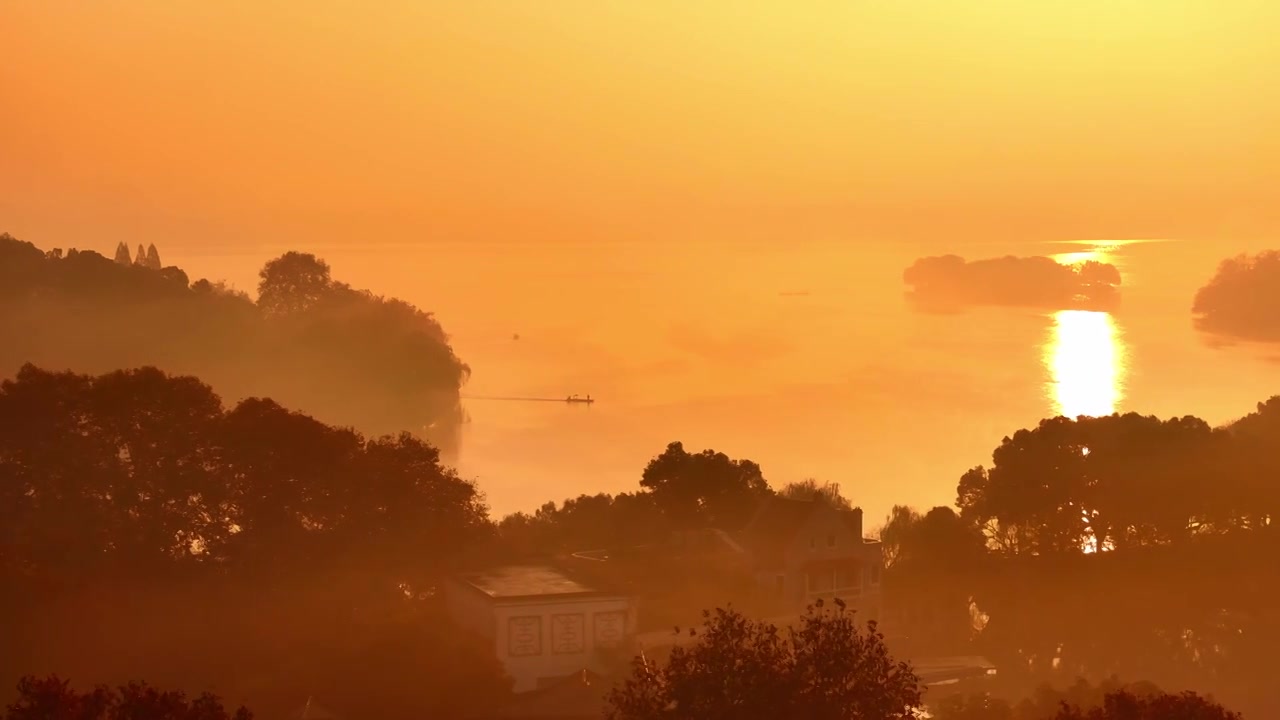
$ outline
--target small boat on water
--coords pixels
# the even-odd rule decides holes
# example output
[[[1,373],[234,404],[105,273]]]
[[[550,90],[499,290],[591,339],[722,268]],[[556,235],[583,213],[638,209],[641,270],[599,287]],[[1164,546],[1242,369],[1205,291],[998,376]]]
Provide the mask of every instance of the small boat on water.
[[[570,403],[591,404],[595,402],[588,394],[584,399],[575,394],[567,397],[565,400],[566,403]]]

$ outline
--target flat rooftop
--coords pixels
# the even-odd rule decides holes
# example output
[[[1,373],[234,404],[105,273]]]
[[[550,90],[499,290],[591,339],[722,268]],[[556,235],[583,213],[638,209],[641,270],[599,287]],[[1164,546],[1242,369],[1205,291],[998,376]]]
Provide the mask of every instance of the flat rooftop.
[[[538,565],[534,566],[506,566],[463,575],[461,580],[493,599],[528,598],[592,595],[600,594],[599,590],[584,584],[551,567]]]
[[[952,684],[964,679],[993,675],[997,672],[995,666],[982,656],[962,656],[960,657],[939,657],[912,659],[912,665],[917,675],[925,685],[941,685]]]

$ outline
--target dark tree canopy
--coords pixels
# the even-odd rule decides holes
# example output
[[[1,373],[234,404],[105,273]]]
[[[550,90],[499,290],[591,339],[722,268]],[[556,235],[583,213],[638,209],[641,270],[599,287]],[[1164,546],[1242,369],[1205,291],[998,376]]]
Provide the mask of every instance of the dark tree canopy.
[[[271,400],[250,398],[227,410],[212,389],[197,380],[146,368],[92,377],[25,366],[14,379],[0,383],[0,638],[0,676],[53,671],[117,683],[144,676],[171,687],[236,689],[262,707],[283,712],[327,681],[345,690],[330,703],[359,711],[354,695],[377,695],[385,708],[394,696],[420,710],[500,700],[507,686],[496,663],[448,629],[432,593],[442,574],[452,571],[493,534],[482,497],[474,485],[441,464],[437,449],[408,434],[369,438],[286,409]],[[333,668],[345,668],[344,683],[334,683]],[[384,645],[375,658],[366,647],[376,640]],[[451,687],[424,677],[455,678]],[[403,669],[410,658],[421,675]]]
[[[1163,420],[1131,414],[1106,417],[1044,420],[1035,430],[1021,430],[1003,441],[993,454],[993,467],[970,470],[959,482],[959,505],[965,517],[985,528],[992,543],[1007,554],[1079,553],[1083,549],[1110,549],[1166,544],[1205,534],[1219,534],[1262,523],[1269,501],[1247,476],[1222,477],[1223,466],[1232,453],[1228,431],[1215,431],[1204,421],[1191,417]]]
[[[993,453],[994,464],[965,472],[958,486],[958,509],[939,507],[923,512],[897,505],[880,533],[887,566],[882,587],[881,616],[892,648],[911,657],[984,656],[999,668],[998,685],[1009,697],[1033,700],[1008,706],[991,697],[955,705],[959,719],[1053,720],[1064,700],[1087,710],[1101,706],[1106,692],[1137,691],[1134,686],[1075,688],[1065,695],[1034,691],[1042,683],[1062,684],[1080,676],[1146,678],[1165,686],[1209,693],[1255,716],[1266,717],[1280,705],[1253,690],[1268,683],[1269,662],[1280,639],[1280,614],[1274,602],[1280,580],[1271,570],[1280,542],[1273,520],[1280,511],[1280,454],[1280,398],[1274,398],[1228,427],[1214,428],[1194,417],[1160,419],[1133,414],[1099,418],[1054,418],[1008,436]],[[674,539],[699,534],[685,531],[716,526],[717,495],[704,491],[728,486],[744,508],[757,506],[756,484],[738,480],[736,461],[710,451],[694,455],[676,443],[647,467],[640,494],[587,496],[504,520],[500,531],[507,544],[549,554],[608,547],[608,562],[595,563],[611,582],[629,581],[644,594],[645,614],[680,620],[692,608],[757,597],[733,578],[756,579],[724,555],[701,556],[676,547]],[[631,687],[628,708],[656,707],[667,697],[654,684]],[[669,597],[644,587],[692,587],[701,581],[705,586]],[[821,486],[805,483],[782,491],[809,496]],[[930,709],[943,708],[946,691],[934,688]],[[666,545],[644,531],[660,536],[676,530]],[[633,556],[622,546],[648,543]],[[708,476],[731,479],[726,482],[691,481]],[[620,530],[617,543],[608,535],[614,526]],[[718,473],[704,472],[703,458]]]
[[[908,664],[893,660],[873,622],[862,630],[843,606],[828,610],[819,604],[802,617],[798,628],[780,629],[769,623],[751,620],[736,611],[720,609],[706,615],[701,631],[690,631],[694,644],[675,647],[665,665],[637,657],[630,677],[609,695],[607,716],[613,720],[767,720],[801,718],[840,720],[911,718],[922,702],[919,681]]]
[[[949,507],[936,507],[923,515],[906,506],[895,506],[880,533],[887,567],[910,566],[914,569],[971,568],[983,554],[985,541],[981,533]]]
[[[1193,693],[1144,695],[1137,695],[1123,691],[1106,696],[1102,706],[1085,710],[1075,707],[1064,708],[1057,716],[1056,720],[1238,720],[1241,716]]]
[[[1241,716],[1226,709],[1211,700],[1189,692],[1174,694],[1165,693],[1149,683],[1123,685],[1117,680],[1111,679],[1095,685],[1080,680],[1068,687],[1060,690],[1047,686],[1041,687],[1030,697],[1015,703],[984,693],[953,695],[931,705],[930,710],[935,720],[1238,720]]]
[[[179,691],[161,691],[142,683],[132,683],[115,688],[100,686],[85,692],[75,691],[67,681],[52,676],[47,678],[24,677],[18,684],[18,699],[7,708],[4,720],[252,720],[253,714],[243,707],[229,712],[215,695],[205,693],[191,699]]]
[[[829,503],[838,508],[848,510],[854,507],[851,501],[840,493],[839,484],[829,483],[820,483],[815,479],[809,478],[801,481],[789,483],[778,492],[779,496],[790,499],[801,500],[811,500]]]
[[[26,365],[15,380],[0,383],[0,480],[2,527],[10,528],[3,558],[17,570],[65,579],[98,573],[142,572],[200,564],[278,567],[300,561],[324,562],[338,546],[408,573],[431,566],[422,549],[484,531],[487,512],[476,487],[439,464],[439,452],[412,435],[367,439],[350,430],[331,427],[266,400],[249,399],[227,412],[211,388],[190,377],[170,377],[152,367],[94,377],[48,372]]]
[[[648,463],[642,475],[638,492],[631,493],[584,495],[557,503],[549,501],[532,513],[517,512],[503,519],[498,528],[509,551],[531,554],[547,554],[665,543],[673,531],[703,530],[714,527],[737,527],[746,521],[770,492],[758,465],[748,460],[733,460],[711,449],[691,455],[677,441]],[[785,491],[797,497],[818,498],[848,507],[848,500],[839,495],[837,486],[808,481],[791,484]]]
[[[925,518],[905,508],[897,510],[885,529],[886,555],[894,560],[885,578],[886,627],[895,643],[909,637],[913,654],[982,654],[998,665],[1003,683],[1027,691],[1039,683],[1112,675],[1149,679],[1163,687],[1209,692],[1251,715],[1272,715],[1280,704],[1253,691],[1267,682],[1264,670],[1280,637],[1280,614],[1272,598],[1280,589],[1280,577],[1268,569],[1280,547],[1275,521],[1280,508],[1280,462],[1274,449],[1280,445],[1280,400],[1272,399],[1230,426],[1215,428],[1195,417],[1161,419],[1133,414],[1079,419],[1054,418],[1006,437],[993,454],[993,465],[968,470],[958,484],[959,523],[951,511],[934,510],[934,529],[918,535]]]
[[[710,450],[694,453],[688,453],[680,442],[672,442],[663,453],[652,459],[644,470],[640,485],[652,493],[655,501],[676,526],[737,528],[744,525],[758,506],[759,501],[771,492],[758,464],[747,459],[733,460],[724,454]]]
[[[669,529],[665,516],[655,502],[652,492],[632,493],[584,495],[560,503],[548,502],[531,514],[517,513],[508,516],[500,522],[498,528],[506,545],[512,552],[542,555],[638,545],[665,540]]]
[[[1280,341],[1280,251],[1261,252],[1255,256],[1242,255],[1223,261],[1210,281],[1197,292],[1192,307],[1194,322],[1200,330],[1216,335],[1240,340],[1270,342]]]
[[[883,605],[899,615],[908,614],[932,620],[908,629],[900,628],[893,641],[901,650],[938,655],[962,655],[972,652],[971,641],[981,622],[972,615],[972,578],[983,569],[986,561],[984,539],[980,531],[962,518],[952,508],[937,507],[922,515],[908,507],[896,505],[881,532],[882,543],[887,565],[883,590]]]
[[[258,303],[264,312],[271,315],[287,315],[303,312],[316,306],[328,295],[335,290],[329,265],[312,254],[291,251],[267,263],[260,272],[259,295]]]
[[[463,417],[459,393],[470,371],[454,353],[443,329],[432,315],[402,301],[358,290],[331,278],[328,265],[313,255],[291,252],[267,263],[262,270],[261,296],[256,303],[245,294],[204,279],[191,284],[186,274],[177,267],[161,267],[158,250],[139,248],[137,261],[127,260],[128,247],[118,248],[116,263],[89,250],[47,254],[9,236],[0,236],[0,353],[0,378],[26,363],[100,374],[124,367],[156,366],[167,372],[196,374],[228,398],[270,397],[331,423],[349,424],[372,435],[413,431],[450,454],[455,448]]]

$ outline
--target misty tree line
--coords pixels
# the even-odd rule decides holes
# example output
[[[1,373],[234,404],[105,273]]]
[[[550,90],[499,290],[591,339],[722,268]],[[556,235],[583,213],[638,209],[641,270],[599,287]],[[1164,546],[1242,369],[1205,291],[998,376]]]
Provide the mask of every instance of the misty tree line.
[[[21,652],[4,656],[6,675],[45,671],[122,681],[142,677],[173,687],[214,690],[279,709],[320,685],[347,708],[375,695],[392,716],[502,699],[506,682],[484,650],[447,630],[430,592],[436,579],[459,564],[662,539],[669,531],[738,527],[771,491],[757,464],[673,443],[647,465],[635,493],[581,498],[491,525],[477,489],[443,466],[435,449],[409,434],[370,439],[255,398],[227,408],[207,385],[147,368],[93,377],[27,367],[0,387],[0,594],[2,631]],[[1265,708],[1275,699],[1257,695],[1276,635],[1274,536],[1270,519],[1277,399],[1227,428],[1214,429],[1188,417],[1164,421],[1134,415],[1046,422],[1002,442],[991,467],[967,472],[960,484],[959,510],[896,511],[882,533],[891,565],[885,577],[886,607],[905,609],[888,642],[902,655],[982,653],[998,664],[1007,697],[1021,697],[1045,681],[1113,675],[1213,693],[1239,708]],[[647,569],[657,579],[704,577],[699,603],[716,607],[750,592],[690,552],[667,566]],[[818,483],[798,483],[782,493],[843,501]],[[423,686],[423,667],[449,681]]]
[[[465,562],[467,548],[482,547],[492,531],[480,491],[441,463],[438,450],[409,433],[372,439],[283,408],[272,400],[252,398],[227,408],[209,386],[192,377],[170,376],[150,367],[94,377],[27,367],[0,386],[0,638],[0,674],[9,679],[32,673],[123,683],[142,678],[163,687],[212,690],[264,710],[287,712],[321,687],[342,708],[448,715],[461,704],[502,698],[507,685],[494,659],[472,641],[442,626],[432,593],[438,577]],[[423,672],[431,673],[439,683],[422,687]]]
[[[957,511],[942,507],[923,514],[897,507],[882,533],[891,566],[886,574],[886,607],[900,607],[909,644],[931,653],[979,652],[1000,666],[1001,682],[1024,693],[1037,681],[1116,676],[1208,692],[1256,716],[1269,716],[1280,706],[1280,696],[1267,690],[1268,657],[1280,639],[1280,611],[1274,601],[1280,582],[1273,560],[1280,548],[1275,519],[1280,497],[1280,398],[1272,398],[1235,423],[1217,429],[1194,417],[1160,419],[1132,414],[1098,418],[1052,419],[1003,439],[990,466],[967,471],[958,482]]]
[[[952,312],[970,305],[1026,307],[1053,310],[1075,308],[1114,310],[1119,306],[1121,277],[1117,267],[1094,260],[1067,266],[1047,257],[1006,257],[969,261],[954,255],[920,258],[903,271],[903,281],[909,288],[907,299],[915,309],[930,312]],[[1245,254],[1223,260],[1212,277],[1190,300],[1191,319],[1196,328],[1221,340],[1272,343],[1280,340],[1280,251],[1270,250],[1252,256]]]
[[[379,435],[379,430],[456,422],[458,389],[466,374],[435,319],[407,304],[357,291],[331,278],[327,265],[312,256],[288,253],[263,268],[258,300],[151,262],[115,262],[90,252],[48,253],[6,237],[0,239],[0,315],[0,360],[37,360],[0,388],[0,635],[19,651],[0,655],[0,674],[61,673],[98,682],[147,678],[166,688],[213,689],[235,701],[281,713],[321,687],[337,708],[398,718],[499,704],[509,687],[488,651],[448,628],[432,589],[441,574],[470,560],[509,560],[603,547],[654,544],[686,531],[739,528],[771,491],[758,464],[672,443],[643,470],[635,493],[584,496],[491,523],[477,488],[444,466],[436,449],[415,435]],[[980,653],[1001,667],[992,695],[956,695],[941,706],[941,718],[1047,719],[1017,702],[1043,684],[1118,677],[1210,692],[1257,716],[1273,714],[1278,699],[1265,691],[1269,653],[1280,640],[1275,534],[1280,400],[1273,399],[1230,427],[1214,428],[1195,418],[1051,419],[1002,441],[990,465],[963,474],[954,508],[896,509],[883,528],[891,649],[907,656]],[[661,568],[644,559],[618,563],[638,586],[671,587],[673,578],[694,592],[645,599],[652,616],[664,618],[722,604],[746,597],[750,583],[686,546]],[[783,494],[847,503],[832,487],[810,482],[785,487]],[[263,395],[368,430],[368,437],[286,409]],[[40,370],[71,363],[100,376]],[[148,366],[201,374],[201,379],[165,374]],[[226,405],[204,379],[229,396],[248,398]],[[1149,717],[1137,711],[1100,717]]]
[[[342,553],[365,565],[375,562],[408,581],[442,561],[411,549],[462,540],[487,528],[486,508],[476,487],[440,464],[438,450],[409,433],[368,440],[351,429],[331,427],[265,399],[251,398],[227,409],[210,387],[191,377],[169,376],[153,368],[116,372],[97,377],[44,371],[29,365],[0,387],[0,462],[4,475],[0,519],[6,562],[44,583],[189,573],[206,566],[253,574],[266,584],[289,567],[322,567]]]
[[[897,506],[880,531],[886,561],[884,615],[890,648],[909,657],[983,654],[999,667],[999,678],[975,690],[994,687],[999,697],[954,698],[938,718],[1044,718],[1043,707],[1012,715],[1018,701],[1048,683],[1060,686],[1082,676],[1097,681],[1112,677],[1210,693],[1261,717],[1276,711],[1280,697],[1267,691],[1270,653],[1280,642],[1280,575],[1273,564],[1280,547],[1275,521],[1280,495],[1280,398],[1273,398],[1231,425],[1216,428],[1195,417],[1161,419],[1131,414],[1098,418],[1050,419],[1005,439],[993,454],[993,464],[964,472],[957,485],[957,505],[921,512]],[[758,465],[710,451],[691,453],[675,442],[647,466],[637,492],[579,497],[504,518],[498,533],[528,554],[550,554],[610,546],[614,574],[633,575],[635,590],[647,588],[646,611],[668,621],[693,597],[709,607],[729,601],[752,610],[750,583],[693,548],[668,545],[664,564],[631,560],[624,546],[662,543],[673,530],[741,527],[749,508],[771,493]],[[787,486],[783,493],[847,503],[811,481]]]
[[[160,267],[159,252],[140,252],[141,262],[128,259],[128,247],[118,248],[116,261],[91,251],[46,252],[6,235],[0,235],[0,338],[0,365],[7,375],[28,361],[39,366],[93,373],[148,366],[195,375],[229,398],[268,397],[332,423],[347,424],[374,435],[412,430],[448,453],[453,451],[462,417],[459,392],[470,371],[450,347],[448,337],[434,316],[400,300],[378,296],[333,279],[328,265],[312,255],[290,252],[265,264],[260,273],[258,300],[208,279],[192,282],[179,267]]]
[[[946,311],[969,305],[1032,307],[1055,310],[1081,305],[1101,309],[1115,309],[1120,297],[1121,274],[1114,265],[1089,260],[1075,265],[1062,264],[1049,257],[1007,257],[968,261],[956,255],[919,258],[903,272],[903,282],[910,287],[908,299],[917,310]]]
[[[1196,325],[1200,330],[1224,337],[1247,341],[1264,342],[1280,342],[1280,251],[1270,250],[1253,256],[1241,255],[1223,261],[1210,281],[1196,293],[1192,307]]]

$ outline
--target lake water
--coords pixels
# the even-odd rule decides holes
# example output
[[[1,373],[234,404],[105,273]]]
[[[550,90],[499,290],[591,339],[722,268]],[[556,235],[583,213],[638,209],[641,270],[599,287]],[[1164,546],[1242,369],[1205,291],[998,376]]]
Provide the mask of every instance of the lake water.
[[[1125,278],[1122,306],[1115,314],[986,309],[945,316],[913,314],[904,303],[901,271],[919,256],[949,253],[947,247],[831,242],[783,244],[462,244],[293,246],[326,257],[338,279],[400,297],[437,313],[474,375],[463,393],[470,398],[593,396],[594,406],[471,399],[458,465],[461,472],[480,481],[496,516],[583,493],[634,490],[646,462],[673,440],[758,461],[773,485],[809,477],[839,483],[843,492],[868,512],[870,528],[897,502],[924,507],[954,502],[956,481],[970,467],[985,463],[1001,438],[1046,416],[1136,411],[1161,416],[1194,414],[1216,423],[1231,421],[1280,389],[1279,351],[1255,347],[1211,347],[1190,326],[1190,300],[1223,257],[1263,246],[1222,247],[1190,242],[963,248],[969,259],[1007,254],[1055,254],[1065,261],[1094,257],[1118,264]],[[166,263],[252,291],[257,268],[286,247],[227,252],[195,247],[160,248]]]

